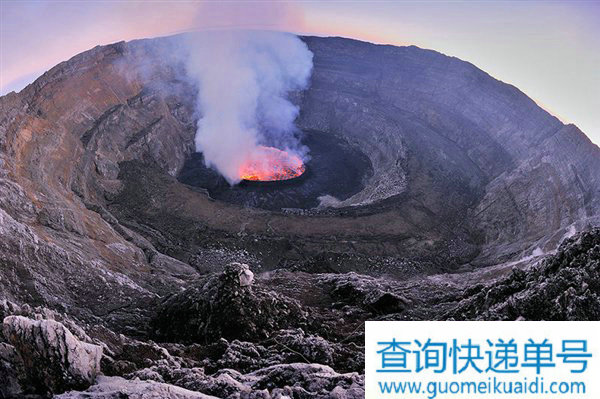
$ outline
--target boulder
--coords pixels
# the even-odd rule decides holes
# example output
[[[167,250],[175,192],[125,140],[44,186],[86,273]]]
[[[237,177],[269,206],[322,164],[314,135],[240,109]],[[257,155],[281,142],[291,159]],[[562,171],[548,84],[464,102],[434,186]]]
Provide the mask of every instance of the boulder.
[[[307,317],[297,301],[261,287],[252,284],[253,276],[247,265],[238,263],[227,264],[222,273],[210,275],[192,284],[190,288],[169,298],[160,305],[157,315],[153,321],[154,332],[158,340],[174,342],[196,342],[200,343],[215,342],[221,338],[254,341],[268,337],[271,332],[292,325],[301,325]]]
[[[70,389],[85,389],[93,383],[100,370],[100,363],[102,355],[102,347],[80,341],[62,324],[53,320],[35,320],[20,316],[7,316],[3,322],[3,334],[9,345],[13,348],[11,357],[18,360],[24,372],[20,377],[19,383],[24,392],[43,395],[62,393]]]
[[[344,303],[356,306],[359,306],[372,313],[377,314],[399,313],[405,310],[410,303],[408,299],[401,295],[392,291],[385,279],[372,277],[350,272],[350,273],[338,275],[334,274],[322,276],[322,281],[332,287],[331,292],[332,297]]]

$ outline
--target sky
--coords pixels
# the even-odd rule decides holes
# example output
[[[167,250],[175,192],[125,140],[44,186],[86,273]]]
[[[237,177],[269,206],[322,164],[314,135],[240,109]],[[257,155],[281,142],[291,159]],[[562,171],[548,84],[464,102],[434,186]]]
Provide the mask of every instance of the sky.
[[[412,45],[435,50],[471,62],[499,80],[515,85],[548,111],[566,123],[574,123],[596,143],[600,145],[600,0],[541,1],[531,0],[490,1],[486,0],[364,1],[353,0],[297,1],[103,0],[0,0],[0,94],[20,90],[54,65],[94,46],[124,40],[160,36],[193,30],[237,28],[269,29],[324,36],[343,36],[381,44]]]

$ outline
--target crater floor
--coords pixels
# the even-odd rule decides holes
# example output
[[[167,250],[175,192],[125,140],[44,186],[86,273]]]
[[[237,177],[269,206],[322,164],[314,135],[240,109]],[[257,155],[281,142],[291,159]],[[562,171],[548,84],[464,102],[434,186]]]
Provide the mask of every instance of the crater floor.
[[[313,130],[303,131],[301,143],[309,149],[310,158],[306,163],[306,172],[297,178],[286,181],[264,182],[248,182],[244,181],[232,187],[219,173],[205,165],[202,154],[194,153],[185,162],[178,176],[179,181],[190,186],[206,189],[212,198],[237,205],[273,210],[288,208],[310,209],[320,206],[320,197],[328,195],[340,200],[344,200],[361,191],[373,172],[369,158],[357,148],[338,136]]]

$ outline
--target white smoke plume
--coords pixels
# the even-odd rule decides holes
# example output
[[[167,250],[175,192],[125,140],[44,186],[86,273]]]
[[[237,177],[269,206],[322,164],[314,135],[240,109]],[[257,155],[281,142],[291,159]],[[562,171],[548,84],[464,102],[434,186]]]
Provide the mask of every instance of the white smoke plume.
[[[206,164],[216,169],[233,185],[240,181],[239,172],[240,166],[254,155],[259,145],[274,146],[302,157],[306,154],[296,139],[294,121],[300,110],[287,99],[288,92],[306,88],[312,69],[312,54],[304,43],[295,35],[279,32],[253,31],[214,31],[188,35],[187,40],[189,55],[187,64],[188,74],[198,83],[198,127],[195,139],[196,150],[203,153]]]

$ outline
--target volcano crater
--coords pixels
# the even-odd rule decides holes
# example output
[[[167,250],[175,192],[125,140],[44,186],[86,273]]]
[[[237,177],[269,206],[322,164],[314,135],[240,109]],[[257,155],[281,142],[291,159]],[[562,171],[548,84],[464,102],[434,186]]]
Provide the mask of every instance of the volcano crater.
[[[185,162],[178,176],[179,181],[187,185],[207,191],[211,198],[246,207],[262,208],[268,210],[279,210],[291,208],[308,209],[319,207],[322,197],[327,196],[343,201],[364,189],[366,181],[373,175],[373,168],[369,158],[355,146],[339,136],[314,130],[305,130],[302,136],[302,144],[310,149],[309,158],[305,165],[306,169],[302,175],[288,180],[266,181],[257,181],[243,180],[235,185],[231,185],[215,170],[205,165],[202,153],[193,153]]]

